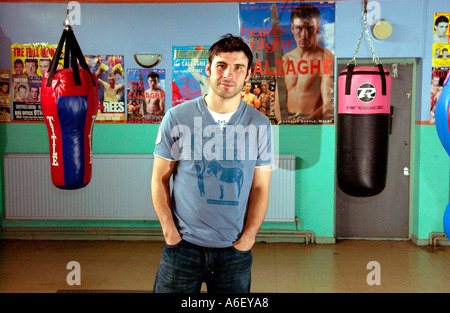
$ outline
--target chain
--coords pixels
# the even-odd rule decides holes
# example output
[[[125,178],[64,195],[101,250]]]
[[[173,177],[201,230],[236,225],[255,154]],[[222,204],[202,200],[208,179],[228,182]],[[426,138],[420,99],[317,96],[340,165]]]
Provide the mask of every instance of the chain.
[[[372,57],[372,60],[375,66],[379,64],[381,64],[381,62],[377,54],[370,34],[367,25],[367,14],[366,9],[362,14],[364,19],[363,28],[359,37],[355,52],[354,53],[352,59],[348,62],[347,66],[348,65],[353,63],[356,67],[356,56],[358,53],[360,46],[364,33],[366,34],[367,39],[371,53]]]

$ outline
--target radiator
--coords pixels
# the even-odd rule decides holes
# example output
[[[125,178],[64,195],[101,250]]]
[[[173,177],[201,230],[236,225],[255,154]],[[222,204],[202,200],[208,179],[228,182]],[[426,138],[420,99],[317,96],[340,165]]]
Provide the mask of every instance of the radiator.
[[[93,172],[91,181],[85,188],[74,190],[61,190],[52,185],[49,158],[48,154],[4,154],[5,219],[60,220],[158,220],[152,205],[150,187],[153,159],[153,155],[105,154],[93,154]],[[272,174],[269,199],[269,205],[265,221],[270,222],[293,222],[295,218],[295,156],[280,155],[278,163],[278,167]]]

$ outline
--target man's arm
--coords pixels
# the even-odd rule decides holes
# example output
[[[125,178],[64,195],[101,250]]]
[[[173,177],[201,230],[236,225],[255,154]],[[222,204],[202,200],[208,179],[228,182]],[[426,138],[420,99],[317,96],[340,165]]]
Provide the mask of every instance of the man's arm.
[[[237,241],[233,243],[234,247],[239,250],[244,251],[250,250],[256,241],[256,236],[264,220],[268,205],[270,177],[271,175],[270,166],[265,167],[257,167],[255,170],[252,184],[249,197],[246,221],[242,235]]]
[[[161,225],[165,240],[168,245],[175,245],[182,239],[177,229],[173,218],[170,199],[170,187],[169,182],[177,161],[171,161],[155,156],[151,184],[151,193],[153,205],[157,216]]]

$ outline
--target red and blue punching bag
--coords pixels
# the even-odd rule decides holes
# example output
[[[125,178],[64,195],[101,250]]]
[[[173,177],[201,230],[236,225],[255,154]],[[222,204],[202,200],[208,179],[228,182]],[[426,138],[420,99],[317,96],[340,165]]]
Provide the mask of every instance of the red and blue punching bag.
[[[435,121],[437,133],[441,143],[449,156],[450,156],[450,90],[450,70],[443,84],[443,88],[440,95],[436,105],[435,114]],[[444,216],[444,231],[447,237],[450,238],[450,202],[445,209]]]
[[[381,64],[371,67],[357,67],[353,64],[349,64],[339,75],[338,84],[337,146],[337,179],[340,189],[351,196],[364,197],[373,196],[385,189],[387,174],[388,151],[390,120],[391,79],[390,72],[383,68]]]
[[[50,66],[49,72],[44,74],[41,89],[41,105],[48,133],[50,152],[51,175],[53,184],[57,187],[63,189],[78,189],[84,187],[90,182],[92,175],[92,140],[93,128],[99,105],[98,90],[95,77],[90,71],[75,37],[71,27],[65,28]],[[65,43],[64,62],[64,69],[57,70],[60,56]]]

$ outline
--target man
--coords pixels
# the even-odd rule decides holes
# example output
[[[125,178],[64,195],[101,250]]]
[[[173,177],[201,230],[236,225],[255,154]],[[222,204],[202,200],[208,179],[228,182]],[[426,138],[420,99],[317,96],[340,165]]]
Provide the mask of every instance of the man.
[[[147,77],[149,87],[144,93],[146,108],[146,113],[156,115],[164,115],[165,109],[165,92],[159,86],[159,75],[154,72],[150,72]]]
[[[243,101],[249,105],[250,105],[253,107],[257,107],[257,106],[256,102],[257,98],[254,94],[250,92],[252,87],[251,82],[246,82],[244,86],[244,90],[242,94]]]
[[[199,292],[204,281],[209,292],[249,292],[251,281],[252,248],[255,242],[257,233],[264,219],[268,203],[270,168],[273,159],[271,143],[270,121],[266,117],[241,100],[241,91],[246,80],[250,79],[253,57],[248,45],[240,38],[228,34],[211,46],[205,72],[210,78],[210,87],[207,95],[183,103],[167,111],[157,136],[151,190],[153,204],[162,228],[165,243],[154,286],[154,292]],[[171,198],[169,192],[169,180],[173,173],[173,189]]]
[[[297,47],[293,50],[282,56],[286,90],[279,90],[277,85],[275,97],[274,112],[278,122],[287,122],[282,120],[280,105],[284,105],[279,100],[281,92],[286,92],[287,104],[286,102],[288,123],[299,123],[305,120],[332,120],[334,115],[333,98],[333,92],[334,84],[332,75],[334,67],[334,57],[333,53],[318,44],[317,36],[320,32],[320,11],[315,7],[308,4],[296,7],[291,15],[291,28]]]
[[[30,86],[30,90],[29,95],[27,99],[28,102],[40,102],[39,96],[40,90],[40,88],[35,86]]]
[[[274,98],[274,93],[270,90],[269,86],[269,82],[267,80],[263,80],[262,82],[261,80],[261,88],[262,92],[259,96],[259,101],[260,99],[261,105],[260,112],[264,111],[263,113],[268,116],[271,112],[271,109]]]
[[[44,58],[40,60],[39,61],[39,65],[40,73],[43,75],[49,71],[50,67],[50,62],[51,62],[49,58]]]
[[[115,102],[119,102],[121,98],[123,91],[125,87],[125,83],[121,84],[116,84],[117,80],[116,74],[120,74],[124,78],[124,71],[120,63],[115,65],[112,69],[112,72],[109,73],[107,77],[107,82],[100,79],[100,75],[104,72],[108,72],[109,68],[105,63],[101,63],[95,75],[98,77],[98,82],[103,85],[104,93],[104,97],[103,101]]]
[[[439,16],[435,21],[433,39],[433,43],[438,43],[446,44],[450,43],[449,40],[449,36],[445,34],[447,32],[449,24],[449,19],[445,16]]]

